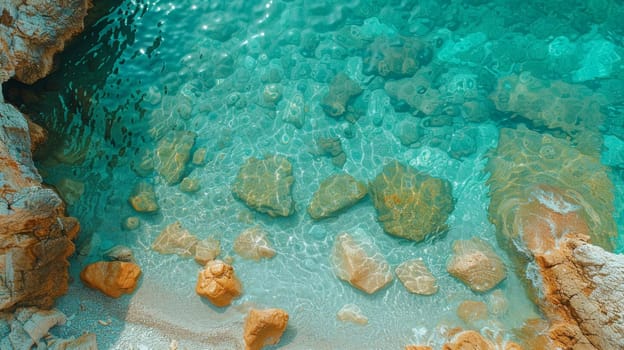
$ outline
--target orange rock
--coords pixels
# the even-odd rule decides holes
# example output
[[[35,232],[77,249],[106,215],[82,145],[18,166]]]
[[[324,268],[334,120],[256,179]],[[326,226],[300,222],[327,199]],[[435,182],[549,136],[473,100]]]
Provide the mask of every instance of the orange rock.
[[[441,350],[495,350],[496,348],[494,344],[490,341],[485,339],[482,335],[475,331],[464,331],[454,336],[451,342],[444,344]]]
[[[220,260],[213,260],[207,262],[204,269],[199,274],[196,286],[196,293],[201,296],[208,298],[215,306],[222,307],[227,306],[231,304],[232,299],[237,298],[242,292],[241,284],[235,275],[233,267]]]
[[[264,309],[266,310],[251,309],[245,321],[244,332],[244,339],[246,346],[245,350],[258,350],[267,345],[272,345],[277,344],[286,328],[288,322],[289,316],[287,312],[281,309]]]
[[[130,262],[114,261],[110,262],[100,261],[85,267],[81,272],[80,277],[84,284],[91,288],[99,290],[106,295],[114,298],[118,298],[123,294],[129,294],[133,292],[136,287],[141,271],[140,267],[136,264]]]

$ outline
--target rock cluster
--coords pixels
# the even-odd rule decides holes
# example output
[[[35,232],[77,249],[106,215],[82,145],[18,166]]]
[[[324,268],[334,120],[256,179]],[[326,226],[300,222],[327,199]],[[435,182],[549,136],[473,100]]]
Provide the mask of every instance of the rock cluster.
[[[378,219],[387,233],[400,237],[416,241],[422,241],[429,234],[435,235],[444,232],[447,228],[446,221],[454,206],[451,185],[448,181],[430,176],[395,161],[385,166],[382,172],[370,183],[369,188],[373,202],[378,214]]]

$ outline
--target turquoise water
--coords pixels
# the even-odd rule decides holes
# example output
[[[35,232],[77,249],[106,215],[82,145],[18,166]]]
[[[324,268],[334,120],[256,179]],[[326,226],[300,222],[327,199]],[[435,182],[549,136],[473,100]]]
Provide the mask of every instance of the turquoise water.
[[[380,1],[324,1],[202,2],[126,1],[114,6],[65,55],[59,72],[35,88],[40,97],[30,105],[45,111],[34,118],[51,129],[51,142],[39,162],[46,181],[60,188],[65,178],[84,183],[84,192],[69,202],[68,213],[79,218],[83,228],[73,260],[70,292],[57,305],[72,321],[53,330],[62,337],[95,331],[101,349],[166,349],[173,339],[183,348],[228,349],[241,347],[242,321],[249,306],[280,307],[290,312],[289,327],[277,349],[389,349],[415,343],[441,344],[443,329],[459,326],[513,338],[512,330],[540,314],[527,297],[506,253],[497,246],[494,226],[487,220],[488,192],[483,171],[489,149],[496,146],[500,127],[521,125],[545,132],[527,119],[497,111],[488,98],[500,76],[527,71],[540,78],[582,84],[607,96],[603,134],[602,161],[611,167],[616,193],[616,213],[622,212],[624,197],[624,94],[617,88],[624,77],[621,16],[624,9],[614,2],[585,5],[508,5],[504,2],[458,1],[438,2]],[[416,243],[386,235],[376,219],[376,211],[368,197],[337,217],[314,222],[305,210],[321,180],[342,171],[369,182],[393,159],[451,182],[456,205],[447,223],[450,228],[442,238]],[[422,258],[438,281],[439,293],[428,297],[410,294],[396,278],[389,287],[369,296],[334,277],[329,258],[335,236],[343,231],[372,240],[393,268],[407,259]],[[149,248],[162,229],[176,220],[200,239],[212,237],[221,241],[221,258],[231,256],[245,293],[226,309],[214,308],[194,293],[199,266],[191,259],[157,254]],[[508,310],[473,324],[465,324],[455,313],[462,300],[490,301],[491,293],[477,294],[445,272],[453,241],[477,236],[491,244],[508,265],[507,279],[498,287],[508,301]],[[438,111],[430,116],[392,98],[383,84],[397,78],[379,76],[367,65],[371,44],[378,37],[400,48],[404,43],[400,37],[416,38],[432,47],[432,59],[420,68],[431,87],[443,92]],[[252,210],[233,197],[230,186],[247,157],[277,154],[287,157],[293,164],[295,215],[275,219]],[[197,136],[193,150],[206,149],[206,164],[186,166],[186,176],[199,180],[200,190],[189,195],[154,173],[143,177],[134,170],[146,154],[153,153],[159,140],[173,130],[193,131]],[[77,275],[87,263],[101,259],[102,253],[118,243],[132,248],[144,275],[135,294],[112,300],[85,288]],[[320,105],[336,73],[343,72],[364,90],[351,102],[352,117],[331,118]],[[278,254],[272,259],[255,262],[236,257],[231,245],[240,232],[255,225],[264,229]],[[158,214],[136,214],[127,200],[139,180],[153,183],[160,207]],[[347,161],[340,168],[330,158],[318,153],[317,140],[321,137],[339,138]],[[365,326],[337,321],[336,314],[344,304],[357,304],[370,322]],[[468,100],[483,104],[482,115],[468,115],[462,105]],[[138,215],[141,226],[132,232],[122,229],[123,219]],[[262,94],[268,86],[282,92],[277,104],[267,101]],[[623,217],[617,215],[619,233],[624,227]],[[619,237],[618,250],[624,249],[623,237]]]

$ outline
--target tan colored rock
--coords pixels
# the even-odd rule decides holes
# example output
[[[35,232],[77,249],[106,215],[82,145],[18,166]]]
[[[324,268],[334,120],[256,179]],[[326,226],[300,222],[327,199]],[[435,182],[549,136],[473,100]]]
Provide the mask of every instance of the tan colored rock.
[[[123,294],[129,294],[133,292],[137,285],[141,272],[140,266],[130,262],[114,261],[110,262],[100,261],[85,267],[81,272],[80,277],[84,284],[89,287],[100,291],[106,295],[114,298],[118,298]]]
[[[148,183],[144,182],[139,182],[135,187],[129,199],[131,206],[138,212],[142,212],[149,213],[154,212],[159,210],[159,207],[154,189],[152,185]]]
[[[210,237],[199,241],[195,247],[195,254],[194,258],[197,263],[203,266],[209,261],[214,260],[220,253],[220,241]]]
[[[255,309],[251,309],[245,321],[243,337],[246,345],[245,350],[259,350],[268,345],[273,345],[278,343],[287,326],[289,316],[287,312],[281,309],[267,309],[261,310]]]
[[[234,251],[243,258],[257,261],[263,258],[269,259],[273,257],[276,253],[272,247],[266,236],[266,233],[259,227],[253,227],[243,231],[235,240],[233,246]]]
[[[384,287],[391,282],[393,278],[388,264],[385,259],[373,244],[373,243],[367,240],[357,241],[347,233],[341,233],[336,237],[331,257],[332,266],[337,277],[349,283],[355,287],[367,293],[371,294]]]
[[[506,277],[506,272],[505,267],[501,259],[487,243],[476,237],[469,240],[456,240],[453,245],[454,255],[449,262],[447,266],[447,271],[452,275],[464,283],[474,291],[479,292],[485,292],[493,288]]]
[[[350,322],[361,325],[365,325],[368,323],[368,319],[363,313],[361,309],[357,305],[353,304],[346,304],[338,311],[337,315],[337,319],[344,322]]]
[[[199,274],[196,289],[197,294],[210,300],[215,306],[222,307],[230,305],[232,300],[238,297],[242,292],[242,286],[235,274],[233,267],[219,260],[213,260],[207,262],[204,269]]]
[[[457,312],[458,317],[468,325],[474,325],[476,321],[481,321],[487,319],[488,315],[487,305],[480,301],[466,300],[461,303],[458,307]]]
[[[74,245],[72,241],[78,233],[79,225],[76,219],[65,215],[65,205],[55,192],[41,185],[42,180],[37,171],[32,160],[30,133],[26,119],[11,105],[0,103],[0,182],[0,262],[0,311],[9,310],[21,305],[27,305],[48,308],[53,305],[54,299],[62,295],[67,291],[68,276],[68,258],[74,251]],[[7,33],[0,30],[0,37]]]
[[[408,291],[415,294],[426,295],[430,295],[435,294],[438,290],[436,279],[431,273],[422,260],[423,259],[412,259],[404,262],[397,266],[395,270],[396,275]]]
[[[152,245],[152,249],[162,254],[176,254],[182,257],[190,257],[195,255],[196,251],[196,247],[199,241],[198,238],[193,235],[187,230],[186,230],[178,220],[165,228],[156,239]]]

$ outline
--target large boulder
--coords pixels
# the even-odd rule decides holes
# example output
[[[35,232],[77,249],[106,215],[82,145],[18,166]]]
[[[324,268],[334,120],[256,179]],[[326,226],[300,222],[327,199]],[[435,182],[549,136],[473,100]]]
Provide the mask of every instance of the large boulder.
[[[30,127],[24,116],[11,105],[0,103],[0,182],[0,241],[0,273],[0,311],[11,309],[20,305],[31,305],[48,308],[53,305],[54,299],[62,295],[67,291],[68,276],[68,258],[74,251],[73,241],[79,230],[79,225],[76,219],[65,215],[65,206],[60,198],[53,190],[46,188],[41,184],[42,180],[32,161]]]
[[[364,197],[367,193],[367,189],[365,184],[357,180],[353,176],[346,174],[337,174],[329,177],[321,182],[319,189],[315,192],[308,208],[308,212],[313,219],[321,219],[337,215],[340,212],[352,206]]]
[[[294,202],[291,194],[291,190],[294,179],[292,175],[292,165],[285,157],[273,155],[260,159],[253,157],[249,158],[241,167],[233,185],[232,191],[235,196],[244,202],[250,207],[260,212],[265,213],[271,216],[290,216],[294,211]]]
[[[266,345],[273,345],[278,343],[287,326],[289,316],[287,312],[281,309],[266,309],[262,310],[256,309],[251,309],[245,321],[243,337],[246,345],[245,350],[260,350]]]
[[[239,297],[242,292],[242,287],[240,282],[236,276],[233,267],[220,260],[213,260],[207,262],[203,270],[199,274],[196,286],[196,293],[201,296],[209,299],[212,304],[219,307],[224,307],[230,305],[233,299]]]
[[[117,298],[124,294],[131,294],[136,288],[141,272],[140,267],[136,264],[131,262],[115,261],[110,262],[104,261],[100,261],[88,265],[80,272],[80,277],[84,284],[89,287],[100,291],[104,294],[113,298]]]
[[[331,257],[332,266],[337,277],[349,283],[353,286],[369,294],[371,294],[381,289],[391,282],[393,278],[388,264],[385,259],[371,241],[366,239],[355,240],[349,233],[342,233],[337,236],[335,240]]]
[[[476,237],[469,240],[458,240],[453,243],[453,248],[454,254],[447,266],[447,271],[452,275],[464,283],[474,291],[479,292],[485,292],[490,290],[500,283],[506,276],[506,270],[503,262],[490,245]]]
[[[430,234],[435,235],[447,230],[446,220],[454,207],[451,185],[448,181],[430,176],[415,169],[394,161],[384,167],[383,171],[370,183],[369,187],[373,202],[378,214],[378,219],[387,233],[400,237],[416,241],[420,241]]]

